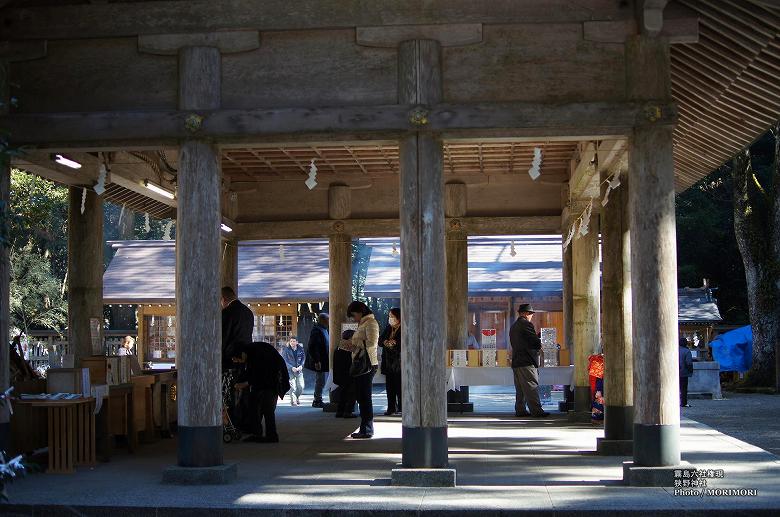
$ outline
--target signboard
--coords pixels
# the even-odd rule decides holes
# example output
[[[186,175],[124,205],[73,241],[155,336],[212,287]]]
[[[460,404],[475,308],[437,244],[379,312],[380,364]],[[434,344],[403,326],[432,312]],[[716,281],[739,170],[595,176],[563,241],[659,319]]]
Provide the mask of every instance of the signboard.
[[[481,347],[483,350],[488,349],[496,350],[497,346],[496,328],[489,328],[487,329],[481,329]]]
[[[486,350],[482,350],[482,367],[497,367],[497,351],[494,349],[488,349]]]
[[[542,328],[540,333],[541,337],[543,358],[543,366],[558,366],[558,355],[557,332],[556,328]]]
[[[102,320],[98,318],[90,318],[90,331],[92,355],[105,355],[103,340],[103,327]]]
[[[452,360],[451,361],[452,367],[464,367],[468,366],[467,359],[467,350],[451,350],[451,356]]]

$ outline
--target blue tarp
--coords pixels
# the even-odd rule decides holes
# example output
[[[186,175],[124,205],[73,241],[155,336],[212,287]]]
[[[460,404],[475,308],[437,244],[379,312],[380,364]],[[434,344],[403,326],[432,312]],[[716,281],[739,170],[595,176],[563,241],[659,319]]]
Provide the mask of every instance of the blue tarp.
[[[720,335],[710,343],[713,357],[719,364],[721,372],[729,371],[744,372],[750,369],[752,361],[752,329],[749,325],[725,333]]]

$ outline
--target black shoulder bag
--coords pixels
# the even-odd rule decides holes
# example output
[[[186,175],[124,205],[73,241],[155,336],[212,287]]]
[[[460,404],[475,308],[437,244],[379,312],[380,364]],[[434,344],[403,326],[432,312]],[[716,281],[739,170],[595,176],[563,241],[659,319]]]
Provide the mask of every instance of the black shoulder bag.
[[[358,377],[369,373],[371,368],[371,364],[369,356],[367,352],[366,343],[364,339],[362,348],[358,349],[357,353],[352,359],[352,363],[350,369],[350,375],[353,377]]]

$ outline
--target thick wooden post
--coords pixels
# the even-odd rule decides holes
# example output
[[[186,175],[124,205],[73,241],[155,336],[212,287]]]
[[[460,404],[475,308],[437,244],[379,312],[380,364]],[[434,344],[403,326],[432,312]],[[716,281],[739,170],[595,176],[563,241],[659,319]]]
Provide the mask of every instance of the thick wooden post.
[[[602,302],[601,329],[605,360],[604,390],[605,402],[605,440],[630,441],[633,435],[633,378],[631,320],[631,272],[628,207],[628,175],[624,172],[621,176],[621,186],[610,192],[608,204],[602,208],[601,226],[602,244]],[[601,170],[602,197],[608,188],[606,181],[612,171]],[[628,454],[630,443],[625,443],[621,453]],[[609,447],[599,445],[606,453]]]
[[[341,324],[348,320],[346,312],[348,305],[352,299],[352,236],[339,231],[344,224],[337,222],[333,224],[336,232],[329,237],[329,301],[330,369],[332,373],[333,361],[333,356],[341,337]],[[348,185],[330,185],[328,192],[328,205],[329,217],[334,220],[341,220],[348,219],[351,215],[351,191]]]
[[[459,220],[451,219],[446,232],[446,276],[445,289],[447,332],[447,349],[465,349],[468,329],[467,323],[468,315],[468,255],[467,234]],[[449,218],[461,218],[466,216],[467,187],[464,183],[445,184],[445,216]]]
[[[679,433],[680,412],[679,406],[676,235],[672,126],[658,124],[651,115],[635,128],[629,140],[629,169],[631,176],[629,195],[631,230],[631,276],[633,317],[634,413],[634,464],[638,466],[660,467],[680,464]],[[627,77],[632,97],[650,101],[669,99],[669,43],[659,38],[635,37],[627,42]]]
[[[10,386],[10,313],[9,309],[10,301],[10,264],[7,243],[0,242],[0,389],[5,390]],[[9,223],[10,209],[10,156],[0,152],[0,223],[6,228]],[[9,111],[10,98],[9,85],[9,63],[5,60],[0,60],[0,115],[7,115]],[[7,446],[7,442],[1,438],[7,437],[9,431],[8,426],[10,413],[4,410],[0,415],[0,446]]]
[[[234,239],[222,239],[221,244],[221,286],[231,286],[238,294],[238,241]]]
[[[588,371],[588,356],[598,352],[600,341],[600,278],[599,255],[599,217],[594,213],[591,217],[588,234],[572,240],[573,293],[575,386],[574,398],[576,417],[585,416],[590,413],[591,405],[590,385]]]
[[[176,236],[177,265],[176,270],[178,399],[178,464],[182,467],[215,467],[223,464],[222,437],[221,357],[220,274],[221,173],[218,149],[207,141],[193,139],[182,142],[179,155],[178,182],[178,220]],[[184,47],[179,52],[179,108],[189,110],[218,109],[220,101],[220,51],[211,47]]]
[[[446,335],[445,302],[445,230],[443,193],[442,144],[437,134],[419,133],[405,137],[400,143],[401,300],[404,323],[402,327],[403,400],[402,465],[406,468],[442,468],[448,466],[445,346]],[[439,42],[430,40],[410,40],[399,44],[399,102],[411,104],[433,104],[441,99],[441,52]]]
[[[352,236],[342,233],[337,233],[329,236],[329,308],[330,362],[331,372],[333,363],[333,355],[342,335],[341,326],[347,319],[347,308],[352,298]]]
[[[90,329],[90,319],[98,318],[102,325],[103,317],[103,205],[102,200],[91,188],[87,188],[83,214],[81,213],[83,188],[77,187],[69,187],[68,239],[68,283],[67,287],[68,311],[68,340],[70,353],[75,355],[76,365],[80,364],[80,360],[93,354]]]

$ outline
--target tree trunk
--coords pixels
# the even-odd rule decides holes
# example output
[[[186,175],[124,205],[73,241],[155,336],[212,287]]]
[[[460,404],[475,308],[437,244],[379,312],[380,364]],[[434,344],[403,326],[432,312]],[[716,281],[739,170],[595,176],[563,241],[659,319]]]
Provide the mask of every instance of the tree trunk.
[[[742,151],[733,159],[734,197],[734,220],[736,239],[742,256],[746,277],[748,305],[753,336],[752,365],[744,382],[749,386],[771,386],[780,392],[780,356],[777,351],[780,344],[780,243],[780,225],[778,218],[780,214],[777,192],[780,187],[780,169],[777,164],[780,154],[777,126],[774,131],[776,139],[772,189],[763,189],[752,169],[749,150]]]

